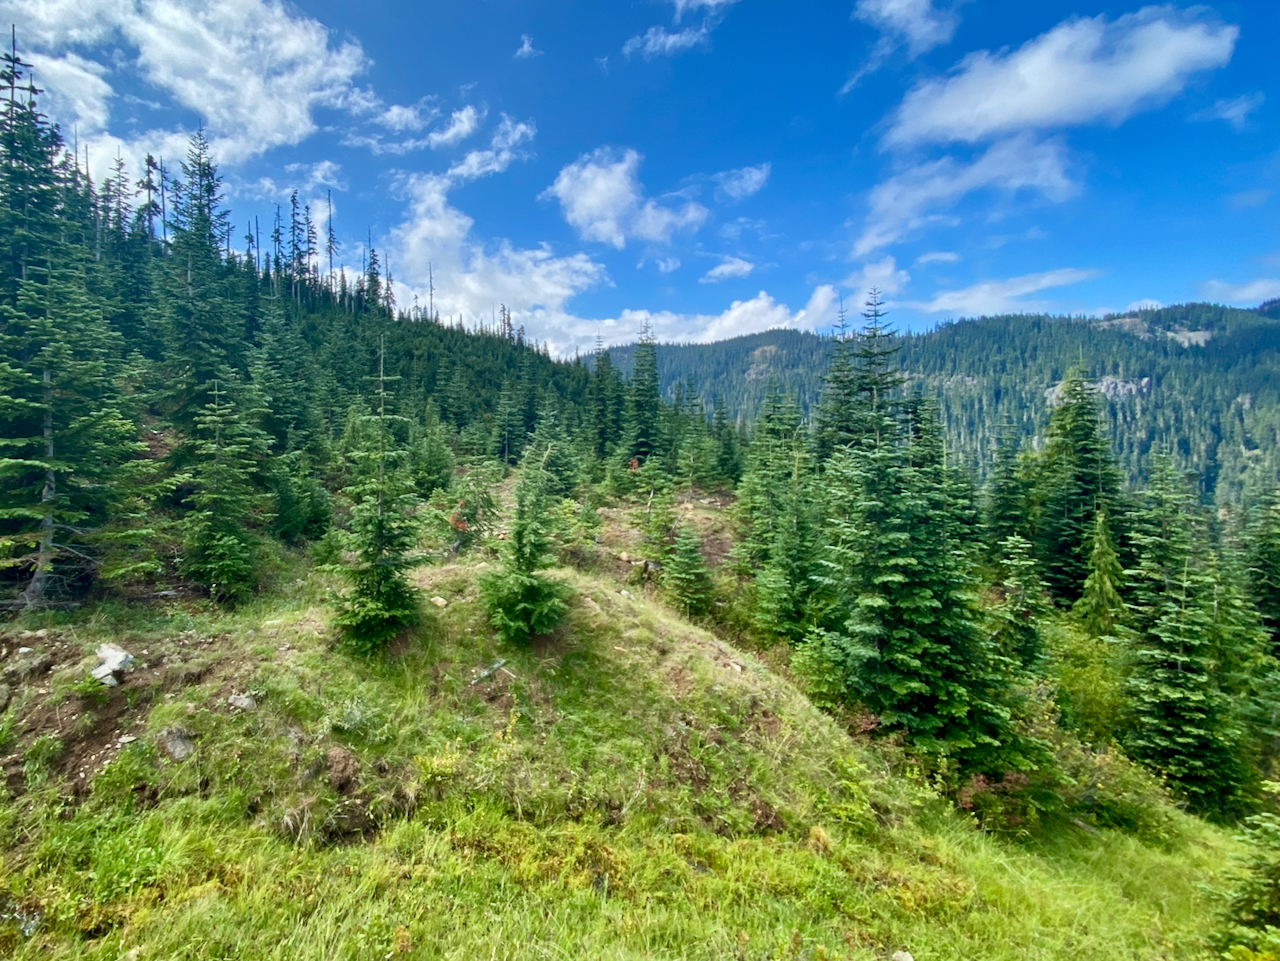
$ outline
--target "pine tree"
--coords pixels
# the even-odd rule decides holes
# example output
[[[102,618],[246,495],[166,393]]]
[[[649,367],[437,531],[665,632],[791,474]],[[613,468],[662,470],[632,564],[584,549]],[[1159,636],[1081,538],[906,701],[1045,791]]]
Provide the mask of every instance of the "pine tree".
[[[389,411],[388,378],[385,373],[385,348],[380,349],[377,382],[377,412],[364,417],[363,443],[351,454],[357,477],[346,492],[353,502],[349,542],[357,560],[342,570],[351,587],[339,600],[334,622],[346,643],[358,653],[369,655],[382,650],[391,639],[414,624],[419,616],[419,592],[407,579],[407,571],[421,562],[415,552],[420,525],[417,515],[419,504],[408,467],[409,452],[396,446],[392,423],[398,419]]]
[[[842,448],[828,461],[822,480],[829,544],[823,560],[825,613],[804,644],[812,661],[831,665],[846,696],[875,712],[886,731],[904,731],[920,750],[956,758],[968,770],[993,772],[1027,765],[1029,749],[1013,734],[1010,691],[1018,674],[979,627],[968,580],[952,540],[940,442],[922,429],[913,445],[882,407],[880,426],[869,431],[863,444]]]
[[[1073,606],[1073,611],[1087,631],[1099,638],[1113,634],[1126,609],[1121,593],[1123,573],[1110,533],[1110,528],[1105,509],[1096,512],[1091,541],[1088,570],[1081,599]]]
[[[1271,637],[1272,653],[1280,658],[1280,488],[1272,487],[1263,497],[1252,513],[1246,534],[1248,546],[1248,583],[1251,596]]]
[[[892,363],[899,349],[877,289],[872,288],[863,312],[864,325],[857,339],[848,336],[842,309],[841,314],[841,333],[837,341],[831,364],[823,380],[822,396],[817,415],[815,450],[819,463],[823,463],[839,448],[854,445],[872,445],[880,443],[882,431],[892,430],[892,398],[903,382],[903,376]]]
[[[987,479],[984,506],[984,518],[988,547],[988,557],[998,561],[1008,537],[1029,535],[1030,494],[1029,485],[1019,469],[1019,438],[1007,430],[996,450],[994,462]]]
[[[681,611],[688,617],[700,617],[706,614],[710,606],[712,586],[710,573],[701,552],[702,544],[696,529],[688,523],[682,523],[678,529],[673,549],[662,571],[663,586]]]
[[[1027,669],[1039,670],[1043,654],[1043,641],[1038,621],[1046,613],[1045,589],[1032,554],[1030,542],[1014,533],[1002,543],[1001,578],[997,586],[1001,600],[993,613],[996,623],[995,638],[998,649],[1003,656],[1015,660]]]
[[[636,347],[633,374],[628,388],[626,414],[627,454],[642,464],[651,457],[662,455],[666,450],[665,439],[662,435],[662,412],[656,342],[651,326],[646,322]]]
[[[501,568],[483,576],[480,586],[481,602],[498,636],[508,643],[526,643],[533,637],[549,633],[557,626],[567,609],[566,599],[568,591],[566,584],[545,575],[545,569],[551,564],[553,542],[546,524],[548,512],[548,476],[537,463],[529,463],[523,468],[515,490],[515,510],[510,530],[502,548],[503,563]]]
[[[440,420],[434,400],[428,399],[422,422],[411,425],[409,440],[411,470],[417,490],[424,499],[429,498],[434,491],[447,491],[452,485],[455,466],[455,459],[448,443],[448,436]]]
[[[1072,371],[1060,386],[1058,404],[1051,415],[1046,448],[1040,462],[1036,496],[1040,510],[1035,520],[1036,552],[1050,590],[1059,601],[1070,604],[1079,599],[1089,572],[1089,555],[1097,511],[1104,511],[1111,528],[1111,542],[1117,543],[1116,532],[1122,513],[1119,473],[1105,431],[1100,392],[1077,371]]]
[[[69,187],[54,165],[62,143],[35,106],[36,90],[29,84],[22,97],[15,94],[24,64],[7,54],[3,78],[11,84],[10,96],[0,115],[0,317],[0,467],[0,566],[17,567],[30,575],[17,602],[19,607],[40,607],[52,582],[95,571],[96,563],[88,543],[124,496],[124,469],[141,447],[122,395],[122,342],[88,292],[89,252],[65,239],[60,202]]]
[[[268,437],[252,423],[262,411],[244,403],[246,391],[225,371],[224,377],[203,386],[202,393],[210,398],[203,411],[195,416],[196,437],[191,446],[191,480],[195,489],[186,500],[191,510],[183,519],[184,553],[180,567],[185,575],[208,588],[214,598],[228,602],[240,599],[254,587],[260,559],[261,540],[251,529],[260,521],[264,500],[254,480],[267,454]]]
[[[594,355],[594,366],[591,374],[589,399],[593,445],[596,458],[603,461],[610,455],[621,440],[622,434],[623,401],[624,389],[621,379],[608,351],[602,343],[598,343]]]

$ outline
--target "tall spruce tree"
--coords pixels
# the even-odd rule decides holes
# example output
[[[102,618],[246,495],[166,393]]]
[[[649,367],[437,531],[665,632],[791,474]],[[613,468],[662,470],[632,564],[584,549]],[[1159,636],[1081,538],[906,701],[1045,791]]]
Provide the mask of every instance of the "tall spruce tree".
[[[388,385],[393,379],[385,374],[385,347],[380,347],[376,391],[377,411],[363,416],[362,442],[350,454],[356,477],[346,492],[353,502],[348,543],[355,555],[355,562],[342,568],[351,588],[339,600],[334,622],[349,647],[368,656],[382,650],[391,639],[415,623],[419,614],[419,591],[408,581],[407,572],[421,560],[414,554],[421,525],[416,514],[420,505],[409,468],[410,453],[396,443],[394,424],[401,419],[390,413]]]
[[[73,187],[57,163],[62,141],[38,111],[34,85],[20,86],[24,63],[6,54],[3,77],[11,92],[0,113],[0,316],[0,528],[0,566],[18,567],[27,577],[17,606],[38,607],[44,603],[51,584],[92,572],[96,563],[88,543],[125,494],[121,469],[141,448],[122,396],[122,341],[89,293],[87,279],[92,255],[82,246],[67,240],[62,203]]]
[[[642,464],[651,457],[663,455],[665,449],[656,339],[650,326],[646,321],[636,347],[633,374],[628,387],[626,413],[627,454]]]
[[[1077,370],[1071,371],[1058,389],[1058,400],[1050,419],[1047,444],[1039,463],[1036,498],[1038,506],[1033,540],[1048,588],[1061,603],[1071,604],[1080,598],[1089,570],[1089,559],[1097,511],[1105,512],[1113,544],[1123,516],[1119,473],[1106,432],[1100,392]]]
[[[195,416],[195,436],[188,459],[193,490],[186,500],[191,511],[183,518],[184,552],[181,567],[184,574],[206,587],[218,600],[237,601],[254,588],[260,561],[261,541],[254,529],[262,524],[265,502],[256,479],[262,470],[268,447],[268,436],[254,424],[264,411],[252,404],[252,394],[224,368],[223,377],[201,387],[208,400],[203,411]]]

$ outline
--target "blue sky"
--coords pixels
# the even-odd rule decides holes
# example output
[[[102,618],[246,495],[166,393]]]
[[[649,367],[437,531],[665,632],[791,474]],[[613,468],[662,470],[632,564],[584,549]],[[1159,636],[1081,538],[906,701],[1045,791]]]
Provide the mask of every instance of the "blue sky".
[[[1091,313],[1199,299],[1247,305],[1280,295],[1280,170],[1274,52],[1280,33],[1280,5],[1262,0],[1201,5],[997,0],[857,0],[804,4],[774,0],[471,0],[465,3],[212,0],[0,0],[47,92],[45,105],[99,174],[118,153],[135,169],[148,150],[175,162],[190,131],[203,122],[222,164],[236,222],[267,224],[294,188],[322,214],[331,193],[342,264],[358,268],[369,239],[391,266],[400,305],[426,304],[430,264],[438,310],[474,323],[505,303],[530,334],[563,354],[603,339],[628,342],[647,318],[665,340],[709,340],[779,326],[818,328],[831,324],[840,298],[856,309],[872,284],[883,289],[898,325],[919,329],[952,317],[1015,311]]]

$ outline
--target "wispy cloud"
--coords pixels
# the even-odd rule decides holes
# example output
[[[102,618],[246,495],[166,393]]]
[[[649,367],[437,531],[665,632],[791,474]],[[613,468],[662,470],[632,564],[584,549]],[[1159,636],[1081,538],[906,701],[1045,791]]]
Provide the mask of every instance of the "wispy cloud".
[[[885,137],[891,146],[943,142],[978,142],[1019,132],[1100,122],[1118,124],[1147,106],[1158,105],[1183,90],[1195,74],[1225,65],[1231,59],[1239,29],[1206,18],[1202,7],[1186,13],[1167,6],[1150,8],[1109,21],[1106,17],[1072,18],[1010,53],[981,51],[968,55],[949,77],[923,83],[906,96]]]
[[[526,34],[522,34],[520,46],[513,55],[515,59],[530,59],[542,55],[543,51],[535,48],[532,37]]]
[[[771,173],[771,163],[767,163],[726,171],[716,174],[712,178],[717,184],[717,195],[720,199],[735,202],[743,200],[759,192],[766,185]]]
[[[840,94],[846,94],[865,77],[881,68],[893,53],[905,44],[910,57],[914,58],[935,48],[951,42],[960,18],[954,9],[937,9],[931,0],[858,0],[852,15],[853,19],[867,24],[879,30],[882,35],[866,58],[841,89]]]
[[[679,27],[686,13],[703,11],[705,14],[700,25],[671,31],[660,25],[655,25],[643,34],[631,37],[623,44],[622,52],[629,58],[638,54],[648,61],[663,56],[674,56],[707,43],[713,30],[718,26],[727,10],[740,0],[672,0],[674,7],[674,25]]]
[[[1077,284],[1098,277],[1098,271],[1064,268],[997,281],[984,281],[962,289],[941,292],[929,301],[906,302],[903,306],[931,313],[943,313],[955,316],[985,316],[1043,310],[1049,306],[1042,301],[1026,300],[1026,296],[1048,289]]]
[[[1234,305],[1253,306],[1265,301],[1280,297],[1280,279],[1270,278],[1262,278],[1239,284],[1233,284],[1215,280],[1211,280],[1202,285],[1202,294],[1210,301]]]
[[[699,281],[703,284],[718,283],[726,280],[746,278],[754,271],[755,264],[740,258],[731,256],[726,258],[719,264],[708,271]]]
[[[1193,114],[1191,120],[1196,121],[1225,121],[1238,131],[1242,131],[1247,128],[1249,117],[1262,107],[1265,101],[1265,94],[1259,91],[1254,93],[1230,99],[1220,99],[1211,107]]]
[[[928,252],[917,257],[915,264],[919,266],[924,266],[933,263],[957,263],[962,259],[958,253],[945,251],[936,251],[934,252]]]
[[[853,257],[860,257],[897,241],[927,225],[944,219],[943,213],[971,192],[985,188],[1009,195],[1025,190],[1035,191],[1051,200],[1060,201],[1072,196],[1077,188],[1068,174],[1065,147],[1058,141],[1037,142],[1025,136],[995,144],[972,162],[962,163],[950,157],[916,165],[882,182],[872,189],[869,198],[869,213],[862,233],[854,244]]]

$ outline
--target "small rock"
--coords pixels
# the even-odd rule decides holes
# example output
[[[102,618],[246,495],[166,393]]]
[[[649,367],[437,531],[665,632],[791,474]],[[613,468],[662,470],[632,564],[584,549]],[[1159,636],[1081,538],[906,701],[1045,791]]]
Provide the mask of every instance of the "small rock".
[[[228,698],[228,704],[234,708],[245,711],[252,711],[256,709],[257,705],[256,701],[251,697],[247,695],[233,695]]]
[[[284,621],[277,619],[271,620],[264,621],[263,626],[265,628],[269,628],[278,627],[282,625]]]
[[[20,654],[25,654],[32,653],[33,649],[29,647],[19,647],[17,653]]]
[[[171,759],[178,762],[184,761],[191,756],[194,751],[194,744],[187,732],[177,728],[165,728],[157,734],[157,746]]]
[[[118,676],[134,664],[135,660],[131,654],[114,644],[102,644],[96,651],[100,664],[91,671],[91,675],[105,685],[111,688],[118,685]]]
[[[0,684],[0,715],[6,710],[11,699],[11,690],[9,686],[5,684]]]
[[[330,786],[336,791],[344,792],[354,784],[359,770],[359,763],[355,756],[349,751],[343,748],[335,746],[327,752],[326,761]]]
[[[635,597],[628,591],[624,589],[619,591],[620,596],[628,599],[632,599]]]
[[[440,609],[446,607],[448,602],[442,597],[438,596],[433,596],[429,601]]]
[[[117,743],[121,745],[125,745],[137,741],[137,737],[133,735],[124,735],[119,737]]]
[[[906,951],[901,950],[895,952],[892,956],[891,961],[914,961],[913,955]]]
[[[624,551],[618,555],[619,560],[626,562],[630,562],[631,559],[628,553]]]

